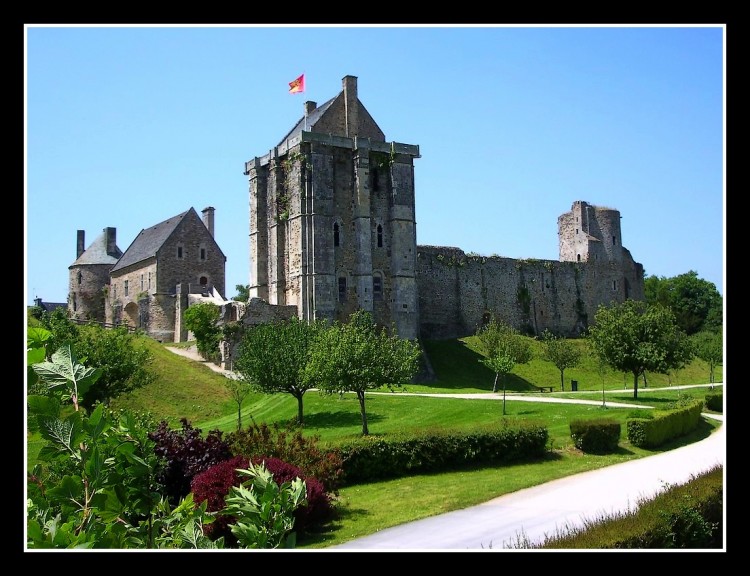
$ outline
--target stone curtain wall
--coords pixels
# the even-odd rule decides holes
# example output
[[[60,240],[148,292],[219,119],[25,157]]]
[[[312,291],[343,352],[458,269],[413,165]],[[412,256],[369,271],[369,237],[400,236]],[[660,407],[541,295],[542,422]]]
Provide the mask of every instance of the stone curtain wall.
[[[457,338],[474,334],[488,314],[494,314],[520,331],[530,335],[539,335],[546,329],[565,336],[578,336],[593,321],[598,305],[624,301],[626,283],[631,290],[630,298],[643,299],[642,267],[633,263],[627,268],[613,263],[578,263],[531,259],[523,260],[491,256],[468,255],[457,247],[418,246],[417,269],[417,284],[419,288],[420,337],[431,339]]]

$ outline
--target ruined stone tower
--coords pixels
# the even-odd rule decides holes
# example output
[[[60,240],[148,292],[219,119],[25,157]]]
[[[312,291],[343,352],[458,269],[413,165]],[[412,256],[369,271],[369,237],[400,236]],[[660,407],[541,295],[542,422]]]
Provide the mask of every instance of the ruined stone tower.
[[[594,261],[619,263],[623,262],[623,252],[620,223],[620,212],[614,209],[590,205],[584,201],[575,201],[570,211],[558,216],[559,253],[560,261],[585,262]]]
[[[413,159],[420,157],[419,146],[386,141],[385,136],[358,98],[356,76],[345,76],[342,81],[343,91],[319,107],[314,101],[304,103],[304,115],[290,132],[269,153],[246,162],[245,173],[249,178],[250,220],[250,297],[260,298],[273,305],[295,305],[300,318],[310,321],[319,318],[345,322],[356,309],[370,311],[378,325],[395,326],[400,337],[415,338],[419,335],[419,318],[416,276],[416,233]]]

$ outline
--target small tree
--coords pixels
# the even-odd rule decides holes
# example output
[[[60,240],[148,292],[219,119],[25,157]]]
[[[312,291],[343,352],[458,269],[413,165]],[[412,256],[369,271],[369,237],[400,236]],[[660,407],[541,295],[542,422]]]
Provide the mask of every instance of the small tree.
[[[188,307],[184,314],[185,327],[194,334],[198,351],[204,359],[211,361],[215,360],[219,354],[219,345],[222,334],[222,330],[218,323],[220,316],[220,308],[215,304],[208,302],[202,302]]]
[[[237,294],[233,298],[234,301],[243,302],[249,302],[249,285],[243,285],[237,284],[235,287]]]
[[[314,384],[305,380],[305,371],[309,359],[311,346],[324,325],[321,321],[309,323],[294,317],[288,320],[272,323],[261,324],[247,329],[242,338],[238,351],[238,356],[234,364],[234,371],[255,389],[263,393],[287,393],[296,398],[298,407],[297,421],[301,426],[304,422],[303,403],[303,396]]]
[[[249,383],[245,381],[233,378],[228,378],[225,385],[232,398],[237,404],[237,429],[238,431],[242,429],[242,404],[245,399],[251,392],[251,387]]]
[[[565,369],[574,367],[579,364],[581,357],[581,351],[570,341],[566,339],[558,337],[548,330],[546,330],[542,333],[543,359],[552,363],[557,367],[560,372],[561,384],[561,391],[564,391],[564,373]]]
[[[692,336],[691,340],[695,354],[699,358],[709,364],[709,383],[714,384],[714,371],[716,366],[723,364],[723,336],[721,332],[703,331]]]
[[[325,394],[354,392],[359,402],[363,436],[369,435],[365,401],[365,391],[385,387],[391,389],[408,383],[418,371],[420,351],[418,343],[387,333],[385,329],[377,328],[369,312],[358,311],[351,315],[349,322],[345,324],[337,323],[323,330],[312,349],[306,373],[309,385],[316,385]]]
[[[479,360],[495,373],[495,377],[492,392],[496,392],[499,380],[502,380],[503,388],[503,416],[506,412],[505,400],[506,394],[506,383],[507,375],[512,372],[516,364],[526,364],[532,359],[533,355],[528,339],[508,324],[493,317],[487,324],[478,330],[477,335],[486,357]]]
[[[595,317],[595,324],[589,329],[588,338],[600,361],[633,376],[634,396],[637,400],[638,380],[646,370],[664,374],[671,369],[683,367],[692,357],[692,348],[686,334],[678,328],[674,315],[670,309],[661,305],[649,305],[641,301],[627,300],[622,303],[609,306],[600,305]]]

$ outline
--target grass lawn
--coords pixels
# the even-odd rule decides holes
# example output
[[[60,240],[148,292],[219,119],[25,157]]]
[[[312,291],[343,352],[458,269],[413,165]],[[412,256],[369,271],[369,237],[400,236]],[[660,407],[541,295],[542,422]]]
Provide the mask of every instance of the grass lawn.
[[[632,378],[620,373],[599,373],[592,361],[585,359],[578,368],[565,370],[565,392],[543,393],[544,397],[583,398],[596,401],[594,405],[558,404],[520,401],[508,395],[503,416],[502,387],[495,400],[419,397],[398,393],[366,394],[366,410],[370,435],[386,435],[399,431],[434,429],[468,429],[505,418],[542,421],[549,431],[549,455],[544,461],[452,471],[439,474],[421,475],[342,488],[337,499],[338,518],[323,532],[298,541],[298,548],[323,548],[405,522],[477,504],[510,492],[558,478],[653,454],[629,445],[624,429],[618,452],[600,457],[579,453],[570,440],[569,422],[574,419],[606,415],[623,423],[633,409],[613,407],[607,403],[622,402],[654,407],[665,406],[683,396],[705,397],[709,389],[674,390],[675,385],[707,383],[709,369],[700,360],[671,376],[648,374],[648,389],[639,386],[638,399],[633,399]],[[148,412],[178,428],[181,417],[206,433],[211,430],[233,431],[237,426],[237,406],[226,387],[227,379],[202,364],[172,353],[162,344],[144,337],[144,343],[153,353],[152,369],[157,373],[156,383],[113,400],[110,406]],[[489,393],[495,375],[481,364],[474,337],[425,343],[437,380],[407,385],[400,391],[446,395],[450,393]],[[350,394],[326,396],[311,390],[304,395],[304,435],[318,437],[320,444],[332,445],[361,435],[362,425],[358,401]],[[241,406],[243,422],[290,424],[297,415],[297,402],[291,395],[250,393]],[[560,371],[537,357],[528,364],[517,366],[505,383],[506,393],[539,396],[538,386],[560,386]],[[41,445],[35,434],[27,438],[27,463],[32,463]],[[710,420],[695,435],[680,440],[684,443],[704,437],[718,424]],[[569,380],[578,380],[580,392],[570,393]],[[718,367],[715,380],[722,381],[722,370]]]

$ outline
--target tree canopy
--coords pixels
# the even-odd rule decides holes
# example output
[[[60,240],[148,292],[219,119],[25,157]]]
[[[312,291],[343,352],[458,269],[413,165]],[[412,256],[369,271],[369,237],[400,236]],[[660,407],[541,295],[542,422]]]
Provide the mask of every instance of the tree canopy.
[[[691,341],[695,355],[702,360],[709,364],[709,383],[714,384],[714,371],[716,366],[723,364],[723,336],[721,332],[702,331],[691,336]]]
[[[245,302],[249,302],[249,284],[245,285],[237,284],[239,285],[235,285],[235,289],[237,293],[233,298],[234,301]]]
[[[369,312],[358,311],[351,315],[349,322],[344,324],[337,322],[321,332],[313,347],[307,369],[307,379],[310,385],[315,385],[323,392],[329,394],[335,393],[354,392],[359,402],[363,435],[369,435],[365,401],[365,391],[386,387],[390,389],[408,383],[418,371],[421,352],[418,343],[388,333],[385,329],[376,326]]]
[[[648,304],[660,304],[671,309],[675,317],[676,322],[680,329],[690,336],[703,330],[718,331],[722,329],[723,321],[723,299],[714,284],[698,277],[697,271],[690,271],[672,278],[649,276],[644,281],[645,297]]]
[[[505,398],[507,374],[511,373],[516,365],[528,363],[534,356],[528,339],[507,323],[501,321],[493,316],[488,323],[478,329],[477,334],[479,341],[485,355],[480,361],[495,373],[495,377],[492,390],[494,394],[497,390],[498,381],[502,379],[503,389],[503,414],[506,414]]]
[[[205,360],[215,360],[219,355],[219,344],[221,340],[222,333],[222,329],[218,322],[221,314],[219,306],[210,302],[201,302],[188,307],[184,313],[185,327],[195,335],[197,350]]]
[[[634,398],[637,398],[639,377],[647,371],[665,374],[672,369],[681,368],[692,359],[692,347],[686,334],[678,327],[671,309],[661,305],[650,305],[641,301],[627,300],[622,303],[616,303],[609,306],[600,305],[595,316],[595,324],[589,329],[588,338],[599,360],[616,369],[633,375]]]
[[[297,419],[299,424],[304,424],[303,395],[315,384],[305,380],[305,372],[310,356],[312,345],[325,326],[321,321],[309,323],[294,317],[288,320],[257,325],[247,328],[238,347],[238,356],[234,364],[234,370],[255,389],[264,393],[288,393],[297,399],[298,409]]]

